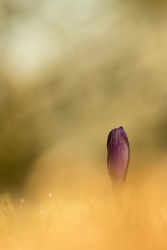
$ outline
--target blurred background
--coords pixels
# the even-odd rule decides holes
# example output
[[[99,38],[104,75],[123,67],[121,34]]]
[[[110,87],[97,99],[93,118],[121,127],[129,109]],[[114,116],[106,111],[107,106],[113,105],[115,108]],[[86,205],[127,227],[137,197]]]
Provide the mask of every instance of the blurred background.
[[[167,74],[166,66],[167,60],[167,5],[166,1],[150,0],[145,1],[127,0],[103,0],[68,1],[38,0],[34,1],[18,0],[0,0],[0,161],[0,191],[9,191],[17,194],[26,190],[32,195],[41,186],[46,192],[53,189],[53,185],[60,182],[63,187],[72,191],[74,183],[90,182],[90,189],[92,181],[98,185],[100,191],[100,176],[96,181],[96,173],[104,173],[109,183],[106,162],[106,141],[109,131],[116,127],[123,126],[128,136],[131,147],[131,160],[129,170],[129,178],[133,183],[132,176],[136,176],[135,182],[143,170],[152,168],[157,169],[161,167],[155,163],[165,158],[167,147]],[[164,176],[165,167],[162,174]]]

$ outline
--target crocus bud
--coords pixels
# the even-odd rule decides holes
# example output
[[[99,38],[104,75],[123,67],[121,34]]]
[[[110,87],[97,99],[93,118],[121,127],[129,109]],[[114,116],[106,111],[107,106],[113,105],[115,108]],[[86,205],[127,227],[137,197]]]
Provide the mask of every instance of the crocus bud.
[[[114,129],[109,133],[107,141],[107,148],[108,152],[107,159],[107,163],[109,175],[112,183],[112,187],[115,197],[116,197],[117,205],[121,207],[122,205],[122,200],[124,188],[125,186],[126,178],[128,167],[130,153],[130,149],[128,139],[123,127],[119,127],[119,128]]]

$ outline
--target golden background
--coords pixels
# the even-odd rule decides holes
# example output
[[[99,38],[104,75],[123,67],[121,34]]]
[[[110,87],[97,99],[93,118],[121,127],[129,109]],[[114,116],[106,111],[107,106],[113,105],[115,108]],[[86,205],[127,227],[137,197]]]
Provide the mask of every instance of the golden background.
[[[165,247],[165,235],[167,224],[166,204],[167,124],[167,6],[166,1],[101,0],[69,1],[38,0],[34,1],[16,0],[0,0],[0,191],[2,196],[1,207],[1,220],[2,237],[0,245],[2,249],[49,249],[79,249],[157,249]],[[106,142],[109,131],[122,125],[128,136],[131,149],[131,155],[124,200],[125,210],[121,224],[118,229],[114,219],[115,203],[108,175],[106,163]]]

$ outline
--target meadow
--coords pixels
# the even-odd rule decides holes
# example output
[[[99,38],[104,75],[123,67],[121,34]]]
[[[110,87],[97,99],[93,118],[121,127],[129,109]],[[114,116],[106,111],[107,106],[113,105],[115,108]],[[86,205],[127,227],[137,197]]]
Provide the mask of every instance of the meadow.
[[[44,181],[33,184],[31,177],[28,183],[26,195],[22,199],[12,199],[8,193],[4,193],[1,197],[0,213],[1,217],[0,230],[1,230],[0,245],[1,249],[24,249],[39,249],[43,250],[48,249],[95,249],[99,250],[106,249],[165,249],[166,245],[167,216],[166,181],[164,176],[167,160],[161,157],[157,162],[151,162],[152,173],[146,171],[140,173],[138,177],[131,173],[131,166],[129,169],[126,188],[124,196],[123,209],[121,216],[117,219],[115,198],[112,192],[111,186],[108,175],[107,169],[96,171],[89,166],[82,166],[82,170],[77,172],[73,171],[73,166],[70,166],[70,179],[69,176],[69,171],[59,173],[56,183]],[[156,167],[158,163],[164,171],[159,172]],[[47,173],[42,173],[46,177]]]
[[[1,0],[0,5],[0,163],[0,249],[7,250],[43,250],[47,249],[68,250],[148,249],[166,249],[167,211],[166,181],[167,171],[167,114],[167,75],[166,71],[167,45],[166,27],[167,21],[167,6],[166,1],[149,0],[145,1],[123,0],[60,1],[46,0],[37,1]],[[115,200],[108,174],[106,158],[107,154],[106,143],[109,130],[123,125],[129,138],[131,153],[123,204],[123,211],[119,219],[117,215]]]

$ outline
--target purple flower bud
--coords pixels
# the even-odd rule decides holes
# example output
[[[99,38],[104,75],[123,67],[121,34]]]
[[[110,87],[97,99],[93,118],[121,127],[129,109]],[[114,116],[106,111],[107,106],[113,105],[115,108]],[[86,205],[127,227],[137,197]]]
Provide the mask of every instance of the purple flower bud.
[[[109,175],[112,182],[112,188],[117,200],[123,199],[122,198],[123,192],[125,185],[126,178],[130,154],[130,149],[128,139],[123,127],[119,127],[119,128],[114,129],[109,133],[107,141],[107,148],[108,152],[107,159],[107,163]]]

